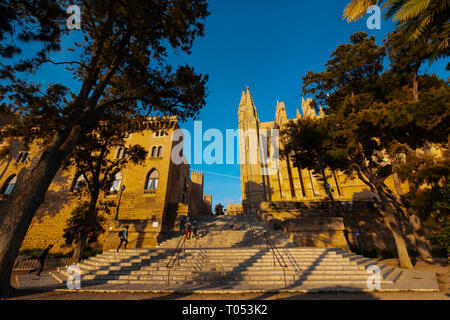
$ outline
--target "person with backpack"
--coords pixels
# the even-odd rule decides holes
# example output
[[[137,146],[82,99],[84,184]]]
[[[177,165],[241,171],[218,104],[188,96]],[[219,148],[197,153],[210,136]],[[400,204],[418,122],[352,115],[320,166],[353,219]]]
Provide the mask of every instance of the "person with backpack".
[[[198,239],[198,224],[196,219],[194,219],[192,223],[192,229],[193,237],[197,239]]]
[[[130,226],[126,225],[125,229],[121,230],[119,233],[120,243],[117,249],[117,252],[119,252],[119,250],[123,243],[125,242],[124,250],[125,249],[126,249],[128,242],[128,231],[129,227]]]
[[[53,246],[53,244],[50,244],[47,248],[43,250],[38,254],[37,258],[39,265],[35,268],[29,271],[29,274],[31,274],[36,271],[38,271],[36,275],[39,277],[44,267],[46,257]]]

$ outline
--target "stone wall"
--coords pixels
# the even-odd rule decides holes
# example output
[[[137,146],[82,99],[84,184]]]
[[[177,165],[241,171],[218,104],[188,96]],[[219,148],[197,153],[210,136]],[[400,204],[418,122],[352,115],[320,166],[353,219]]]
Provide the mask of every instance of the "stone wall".
[[[101,193],[99,201],[108,201],[111,205],[111,212],[105,216],[107,222],[104,226],[105,232],[93,246],[98,249],[104,248],[108,249],[116,247],[119,242],[118,232],[124,225],[129,225],[129,247],[155,247],[163,233],[174,229],[178,215],[204,214],[203,187],[204,181],[202,172],[193,173],[191,181],[189,165],[185,164],[176,165],[171,160],[171,154],[175,144],[172,140],[172,134],[177,125],[167,128],[164,134],[148,130],[141,133],[131,134],[127,140],[127,145],[139,144],[145,148],[149,153],[143,165],[129,165],[122,170],[121,187],[125,186],[124,191]],[[75,173],[73,169],[58,172],[48,190],[44,201],[32,221],[22,245],[22,249],[40,249],[45,247],[49,244],[55,244],[52,253],[66,253],[72,250],[72,246],[66,246],[63,236],[65,228],[73,210],[81,201],[89,201],[88,197],[73,193],[72,188],[75,177]],[[29,167],[31,163],[39,158],[39,148],[36,143],[25,149],[30,153],[25,162],[16,162],[18,153],[25,150],[18,141],[3,141],[3,144],[10,147],[10,153],[0,159],[0,188],[2,188],[11,176],[16,175],[23,169]],[[156,190],[145,190],[146,179],[152,170],[157,170],[159,174],[159,182]],[[110,152],[110,157],[117,157],[119,149],[115,149]],[[0,204],[7,199],[8,195],[0,195]],[[154,148],[162,151],[158,154],[152,152]]]
[[[396,248],[394,239],[391,232],[386,226],[384,216],[375,209],[371,201],[355,201],[337,202],[340,217],[332,217],[330,202],[286,202],[262,202],[258,214],[260,219],[264,219],[274,228],[281,228],[290,233],[297,245],[305,245],[324,246],[356,249],[361,249],[365,252],[380,250],[395,252]],[[413,232],[405,226],[404,231],[409,248],[412,249],[412,243],[408,240]]]

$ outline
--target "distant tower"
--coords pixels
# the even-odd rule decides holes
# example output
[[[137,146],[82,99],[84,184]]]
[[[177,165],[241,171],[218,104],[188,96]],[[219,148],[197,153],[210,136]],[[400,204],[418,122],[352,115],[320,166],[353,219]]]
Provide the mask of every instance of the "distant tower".
[[[246,87],[246,91],[242,92],[241,100],[239,105],[238,112],[239,125],[238,126],[240,134],[239,139],[241,167],[241,184],[242,204],[245,213],[255,214],[261,202],[266,200],[265,193],[265,184],[261,173],[260,136],[259,132],[260,128],[259,121],[257,115],[256,107],[249,91],[249,87]]]

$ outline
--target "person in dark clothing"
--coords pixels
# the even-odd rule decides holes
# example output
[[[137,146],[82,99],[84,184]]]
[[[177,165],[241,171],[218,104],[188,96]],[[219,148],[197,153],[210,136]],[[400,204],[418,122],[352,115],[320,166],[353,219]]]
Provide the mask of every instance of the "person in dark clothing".
[[[235,218],[232,218],[230,225],[230,230],[233,230],[234,225],[235,221]]]
[[[185,225],[186,233],[186,239],[190,239],[191,233],[191,222],[188,220],[187,220]]]
[[[31,274],[36,271],[37,271],[36,275],[39,277],[44,267],[46,257],[53,246],[53,244],[50,244],[47,248],[43,250],[38,254],[37,258],[39,265],[35,268],[29,271],[29,274]]]
[[[196,219],[194,219],[192,223],[192,229],[193,237],[198,239],[198,224]]]
[[[119,252],[119,250],[124,242],[125,242],[124,250],[125,249],[126,249],[128,242],[128,231],[129,227],[128,225],[124,228],[126,229],[121,230],[119,234],[120,239],[120,243],[117,249],[117,252]]]

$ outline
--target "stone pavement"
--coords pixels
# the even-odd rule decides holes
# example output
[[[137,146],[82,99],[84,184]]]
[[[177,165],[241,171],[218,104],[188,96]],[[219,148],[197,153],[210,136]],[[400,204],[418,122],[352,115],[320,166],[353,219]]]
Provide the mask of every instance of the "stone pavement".
[[[106,292],[111,293],[128,292],[152,294],[233,294],[231,295],[264,293],[277,294],[298,294],[316,292],[353,292],[357,293],[376,292],[439,292],[439,285],[434,271],[429,271],[401,269],[336,248],[304,248],[294,247],[287,236],[281,233],[272,235],[277,245],[278,254],[274,256],[274,251],[267,248],[262,234],[268,231],[263,224],[250,217],[243,217],[237,221],[235,231],[228,230],[228,216],[201,222],[214,237],[203,237],[198,240],[188,240],[185,250],[171,269],[167,267],[180,237],[178,233],[171,234],[157,249],[138,249],[124,250],[118,253],[113,250],[83,261],[77,265],[81,270],[81,292]],[[24,289],[56,290],[60,292],[67,291],[66,280],[69,275],[63,267],[56,272],[51,272],[51,276],[43,275],[40,280],[26,274],[17,276],[17,287]],[[380,289],[371,290],[367,286],[368,270],[372,265],[379,266],[381,273]],[[285,267],[277,263],[275,258],[285,260]]]

